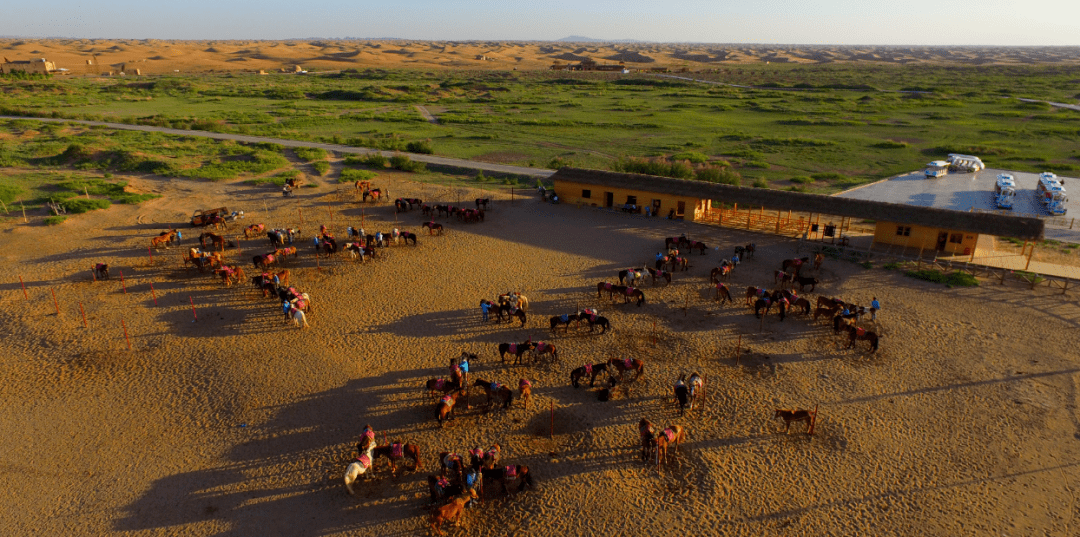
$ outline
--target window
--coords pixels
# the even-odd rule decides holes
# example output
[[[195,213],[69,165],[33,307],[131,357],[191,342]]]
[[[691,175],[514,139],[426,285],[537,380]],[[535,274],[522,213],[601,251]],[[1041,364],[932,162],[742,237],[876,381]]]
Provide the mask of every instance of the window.
[[[951,243],[958,244],[962,244],[963,234],[959,233],[955,233],[950,235],[949,242]]]
[[[628,194],[626,203],[630,205],[635,205],[637,204],[637,200],[636,196],[629,196]]]
[[[591,190],[585,189],[584,190],[583,188],[581,197],[586,199],[591,198]]]
[[[911,226],[897,226],[896,236],[906,236],[904,237],[910,236],[911,230]]]

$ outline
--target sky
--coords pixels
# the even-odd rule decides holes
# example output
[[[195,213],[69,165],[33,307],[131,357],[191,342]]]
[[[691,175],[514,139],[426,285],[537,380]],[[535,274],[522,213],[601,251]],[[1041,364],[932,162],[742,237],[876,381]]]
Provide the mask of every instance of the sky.
[[[1080,46],[1080,0],[632,0],[557,0],[533,2],[518,0],[414,0],[401,3],[365,0],[324,0],[320,2],[269,0],[161,0],[154,2],[127,0],[38,0],[31,2],[9,2],[0,18],[0,36],[214,40],[223,39],[357,38],[393,38],[454,41],[487,40],[555,40],[573,35],[600,39],[671,42],[783,44],[882,45]]]

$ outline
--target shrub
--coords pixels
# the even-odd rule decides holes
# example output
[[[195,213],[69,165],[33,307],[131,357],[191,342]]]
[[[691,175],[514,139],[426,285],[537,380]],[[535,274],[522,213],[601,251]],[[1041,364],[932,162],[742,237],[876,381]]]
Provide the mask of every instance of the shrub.
[[[814,179],[810,177],[802,176],[790,178],[790,182],[797,184],[806,184],[813,183]]]
[[[910,277],[936,283],[942,283],[952,287],[965,287],[978,286],[979,284],[976,278],[968,273],[960,272],[954,272],[947,275],[938,270],[932,269],[925,269],[923,270],[907,270],[904,274]]]
[[[757,178],[754,182],[752,186],[755,188],[769,188],[769,183],[763,178]]]
[[[742,165],[743,167],[763,169],[767,169],[771,166],[767,162],[759,161],[745,161]]]
[[[728,168],[710,167],[705,167],[695,171],[695,178],[699,180],[735,186],[740,186],[741,182],[741,177],[739,173]]]
[[[345,159],[344,163],[348,165],[364,165],[379,168],[385,168],[387,164],[387,159],[381,153],[372,153],[367,155],[350,155]]]
[[[318,161],[312,164],[314,170],[321,176],[325,176],[329,172],[330,168],[330,164],[325,161]]]
[[[374,178],[378,175],[371,171],[366,170],[348,169],[342,169],[339,179],[339,183],[352,183],[358,181],[366,181]]]
[[[417,141],[409,142],[406,146],[406,150],[413,153],[426,154],[432,154],[433,150],[430,144],[430,142],[425,140],[426,141]]]
[[[99,199],[88,199],[75,197],[60,202],[66,211],[73,214],[81,214],[93,210],[110,208],[111,204],[109,200]]]
[[[326,151],[320,148],[297,147],[293,150],[299,158],[308,162],[311,162],[325,160],[328,156]]]
[[[6,204],[13,203],[24,191],[23,189],[15,185],[7,184],[0,184],[0,199]]]
[[[61,215],[55,215],[57,216],[51,216],[47,217],[44,221],[46,225],[52,226],[54,225],[58,225],[64,222],[68,217]]]
[[[900,142],[889,140],[878,142],[879,143],[872,144],[872,147],[878,148],[889,149],[899,149],[908,147],[908,144],[905,142]]]
[[[848,176],[835,172],[824,172],[824,173],[811,174],[812,179],[816,181],[839,181],[846,180]]]
[[[426,170],[426,166],[425,163],[413,161],[404,155],[394,155],[390,160],[390,167],[403,171],[414,173],[419,173]]]
[[[871,269],[873,266],[872,262],[868,261],[866,261],[859,264],[865,269]]]
[[[675,154],[671,158],[673,161],[688,161],[695,164],[707,162],[709,159],[707,155],[697,152],[686,151]]]
[[[886,270],[897,270],[901,267],[901,263],[899,262],[891,262],[883,265],[882,268]]]
[[[688,179],[694,177],[694,171],[688,162],[684,161],[676,162],[669,162],[665,159],[651,159],[632,158],[625,160],[620,160],[614,165],[615,171],[640,174]]]

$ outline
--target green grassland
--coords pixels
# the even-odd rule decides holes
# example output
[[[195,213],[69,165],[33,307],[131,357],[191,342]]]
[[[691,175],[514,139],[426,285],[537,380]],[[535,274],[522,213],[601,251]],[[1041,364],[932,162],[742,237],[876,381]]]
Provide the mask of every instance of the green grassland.
[[[1080,113],[1017,100],[1016,96],[1074,103],[1080,93],[1080,66],[904,66],[865,64],[732,66],[716,72],[685,75],[722,83],[755,85],[743,88],[639,75],[551,72],[434,72],[365,70],[313,76],[228,74],[179,77],[0,79],[1,113],[99,120],[320,141],[538,167],[580,166],[664,174],[723,182],[828,193],[894,174],[911,171],[951,151],[978,154],[991,166],[1028,171],[1052,170],[1066,175],[1080,170]],[[74,165],[215,180],[265,173],[285,166],[281,150],[148,134],[109,132],[110,139],[80,144],[98,151],[81,162],[62,138],[28,148],[10,138],[0,141],[0,164],[58,159]],[[439,121],[429,124],[415,107],[425,106]],[[119,155],[103,164],[99,153],[110,147]],[[320,161],[323,155],[297,153],[303,160]]]

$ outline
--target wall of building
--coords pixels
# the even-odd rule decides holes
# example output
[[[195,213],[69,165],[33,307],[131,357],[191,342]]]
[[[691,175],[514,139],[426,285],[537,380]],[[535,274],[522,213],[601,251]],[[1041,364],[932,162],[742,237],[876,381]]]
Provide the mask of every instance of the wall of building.
[[[922,248],[927,251],[938,250],[948,254],[966,255],[971,253],[975,250],[979,235],[971,233],[914,225],[908,225],[885,222],[876,222],[874,244],[889,244],[914,248]],[[940,233],[946,233],[944,248],[939,248]],[[898,233],[898,227],[904,227],[904,233]]]
[[[56,69],[53,62],[36,60],[34,61],[19,61],[0,64],[0,72],[7,74],[19,71],[27,73],[48,73]]]
[[[628,196],[636,196],[636,203],[644,214],[645,208],[653,206],[654,200],[659,200],[659,210],[657,214],[662,217],[666,217],[672,209],[678,210],[678,202],[683,202],[684,206],[683,216],[676,214],[674,217],[692,221],[702,219],[711,207],[711,201],[698,198],[653,193],[646,191],[556,180],[554,190],[563,202],[570,203],[581,203],[589,206],[607,207],[606,194],[612,193],[612,207],[619,208],[628,203]],[[589,196],[585,197],[586,190]]]

